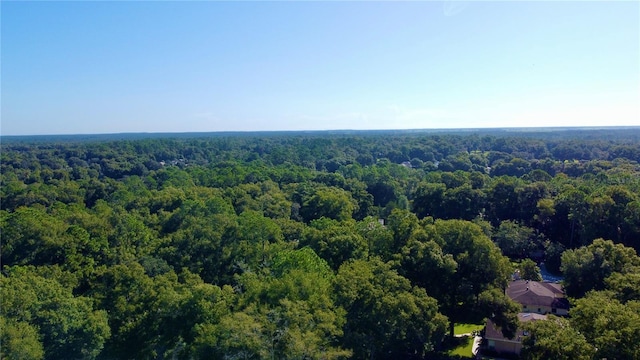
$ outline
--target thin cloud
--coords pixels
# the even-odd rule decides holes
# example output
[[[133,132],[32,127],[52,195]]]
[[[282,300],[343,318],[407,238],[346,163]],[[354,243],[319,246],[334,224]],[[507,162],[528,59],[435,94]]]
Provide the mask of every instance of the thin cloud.
[[[464,11],[468,7],[470,3],[469,1],[451,0],[445,0],[443,3],[443,16],[449,17],[457,15]]]

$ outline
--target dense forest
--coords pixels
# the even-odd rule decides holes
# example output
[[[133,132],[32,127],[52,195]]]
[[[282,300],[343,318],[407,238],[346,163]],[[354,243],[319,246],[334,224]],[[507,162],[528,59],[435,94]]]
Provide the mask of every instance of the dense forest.
[[[457,322],[490,317],[507,336],[516,327],[518,307],[503,292],[516,267],[532,281],[538,278],[537,265],[561,277],[572,306],[569,317],[533,323],[521,357],[528,359],[640,359],[640,165],[640,128],[608,129],[547,129],[533,130],[325,132],[133,135],[2,138],[0,170],[1,291],[0,342],[2,359],[398,359],[447,358],[445,348]]]

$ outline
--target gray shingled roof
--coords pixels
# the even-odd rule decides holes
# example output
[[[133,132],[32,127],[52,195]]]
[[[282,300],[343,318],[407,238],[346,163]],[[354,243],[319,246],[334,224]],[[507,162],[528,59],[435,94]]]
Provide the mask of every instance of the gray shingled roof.
[[[507,340],[502,334],[501,330],[490,320],[487,320],[485,332],[485,338],[489,339],[502,340]],[[543,315],[535,313],[519,313],[518,316],[520,323],[524,323],[530,321],[543,320],[547,320],[547,315]],[[526,336],[524,330],[520,327],[519,327],[513,339],[508,339],[514,341],[521,341],[523,336]]]
[[[502,335],[502,330],[495,325],[492,320],[487,320],[484,337],[487,339],[502,340],[522,341],[522,338],[527,335],[520,326],[513,339],[508,339]],[[547,320],[547,315],[543,315],[534,313],[518,313],[518,319],[520,323],[524,323],[530,321],[543,320]]]
[[[565,296],[560,284],[521,280],[511,281],[505,293],[512,299],[523,305],[532,306],[545,306],[562,309],[569,309],[569,303]]]

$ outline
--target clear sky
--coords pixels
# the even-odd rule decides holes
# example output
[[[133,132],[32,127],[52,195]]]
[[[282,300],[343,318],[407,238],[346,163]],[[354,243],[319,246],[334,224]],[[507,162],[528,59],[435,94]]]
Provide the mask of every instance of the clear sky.
[[[609,2],[547,1],[397,1],[171,2],[1,2],[1,135],[155,132],[364,129],[450,128],[564,126],[640,125],[640,1]]]

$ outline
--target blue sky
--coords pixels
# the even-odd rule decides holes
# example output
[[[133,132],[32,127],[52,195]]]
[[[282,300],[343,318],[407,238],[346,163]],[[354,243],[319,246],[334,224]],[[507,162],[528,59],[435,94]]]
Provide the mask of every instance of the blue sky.
[[[2,135],[150,132],[444,128],[640,125],[640,2],[454,1],[252,2],[1,2]]]

